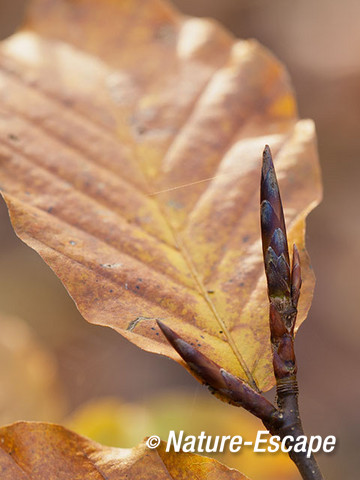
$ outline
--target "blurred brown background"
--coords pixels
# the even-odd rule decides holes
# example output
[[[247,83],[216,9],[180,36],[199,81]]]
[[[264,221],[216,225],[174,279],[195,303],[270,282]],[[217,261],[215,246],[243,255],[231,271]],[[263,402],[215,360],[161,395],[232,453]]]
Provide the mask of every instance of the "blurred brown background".
[[[345,478],[351,480],[357,478],[360,422],[359,344],[360,324],[358,310],[360,298],[356,276],[360,269],[359,239],[360,227],[359,215],[360,135],[360,2],[356,0],[220,0],[174,0],[175,5],[184,13],[216,18],[236,35],[243,38],[254,37],[269,48],[287,65],[297,94],[300,116],[315,119],[318,135],[318,144],[324,184],[324,201],[308,218],[307,243],[317,277],[317,285],[314,302],[308,319],[298,333],[297,351],[303,420],[307,434],[336,435],[338,440],[336,452],[331,455],[320,455],[319,460],[327,479]],[[86,400],[106,395],[117,395],[122,399],[148,402],[154,392],[176,386],[187,388],[195,398],[203,389],[181,367],[170,361],[141,351],[109,329],[89,325],[82,319],[61,284],[36,254],[18,240],[12,231],[5,207],[1,201],[0,220],[0,311],[21,317],[31,326],[37,337],[55,357],[68,413]],[[9,35],[20,21],[26,0],[0,0],[0,33],[2,37]]]

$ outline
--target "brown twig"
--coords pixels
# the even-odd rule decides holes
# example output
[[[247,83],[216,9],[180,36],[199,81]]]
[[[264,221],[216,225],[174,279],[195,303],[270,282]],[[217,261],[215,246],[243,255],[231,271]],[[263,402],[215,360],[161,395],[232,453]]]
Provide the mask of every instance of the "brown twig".
[[[282,440],[291,435],[293,442],[287,441],[286,446],[292,446],[304,433],[300,418],[298,402],[297,368],[294,347],[294,330],[301,285],[301,273],[299,252],[294,244],[291,266],[288,246],[284,216],[280,194],[270,149],[267,145],[264,150],[261,179],[261,226],[264,264],[268,287],[270,336],[273,356],[273,366],[276,383],[276,407],[269,401],[245,382],[226,371],[184,340],[171,329],[158,320],[158,324],[166,338],[183,359],[196,377],[206,384],[215,395],[236,406],[241,406],[259,418],[272,435],[277,435]],[[304,480],[322,480],[323,478],[313,454],[309,456],[306,451],[296,452],[291,448],[289,455],[296,465]]]
[[[276,381],[277,403],[277,410],[283,415],[278,425],[268,425],[270,433],[279,435],[282,440],[286,435],[291,435],[295,440],[304,434],[299,413],[298,400],[297,369],[294,347],[294,330],[297,313],[297,307],[301,285],[301,278],[300,257],[295,244],[293,248],[293,256],[291,269],[283,209],[278,185],[270,149],[267,145],[264,150],[261,180],[261,225],[264,263],[268,286],[270,330],[270,334],[273,356],[273,368]],[[288,454],[297,466],[304,480],[319,480],[323,478],[313,454],[308,458],[305,452],[296,452],[292,449]]]

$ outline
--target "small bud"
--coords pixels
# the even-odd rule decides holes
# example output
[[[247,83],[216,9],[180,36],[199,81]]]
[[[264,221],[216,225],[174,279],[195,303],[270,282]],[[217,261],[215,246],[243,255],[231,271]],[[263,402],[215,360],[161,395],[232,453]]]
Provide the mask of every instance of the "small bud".
[[[290,299],[291,294],[290,273],[290,262],[287,241],[286,230],[282,205],[278,184],[272,159],[270,148],[267,145],[264,149],[261,182],[261,225],[263,249],[264,260],[268,286],[268,293],[270,298],[277,297]]]
[[[301,281],[301,275],[299,253],[294,244],[292,266],[291,271],[285,223],[279,188],[269,147],[265,146],[263,157],[261,184],[261,225],[264,261],[270,304],[270,309],[269,313],[274,373],[277,381],[289,378],[296,372],[296,365],[293,339],[297,311],[297,305],[300,293]]]
[[[165,325],[161,321],[157,321],[160,328],[169,342],[179,354],[198,378],[212,389],[221,398],[235,405],[243,407],[263,420],[270,422],[277,413],[276,408],[264,397],[253,389],[241,379],[231,374],[222,368],[184,340],[171,329]]]
[[[267,204],[267,207],[263,207],[267,214],[264,219],[264,225],[262,221],[262,231],[264,232],[269,231],[267,238],[263,239],[264,251],[270,244],[271,238],[275,230],[279,228],[283,235],[284,242],[282,246],[283,250],[281,252],[276,251],[277,255],[284,253],[287,263],[290,263],[288,248],[286,240],[286,230],[284,217],[280,193],[271,153],[269,146],[267,144],[264,149],[263,156],[261,183],[261,205]]]
[[[168,341],[179,354],[198,378],[204,383],[216,390],[222,389],[226,389],[226,384],[221,374],[221,367],[207,357],[191,345],[184,340],[171,329],[160,321],[158,319],[157,323]]]

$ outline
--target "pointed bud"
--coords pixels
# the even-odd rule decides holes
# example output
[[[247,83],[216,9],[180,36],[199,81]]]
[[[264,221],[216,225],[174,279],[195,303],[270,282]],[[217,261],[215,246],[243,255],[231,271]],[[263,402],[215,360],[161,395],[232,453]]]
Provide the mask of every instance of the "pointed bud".
[[[268,291],[269,297],[286,297],[290,299],[291,290],[290,279],[290,263],[287,240],[284,216],[278,184],[272,159],[270,148],[266,145],[263,155],[263,159],[261,181],[261,225],[263,249],[265,268],[268,284]]]
[[[271,238],[275,230],[279,228],[283,235],[282,251],[279,253],[275,247],[274,249],[278,255],[284,253],[286,261],[290,263],[288,248],[286,240],[286,231],[285,222],[279,188],[271,154],[270,147],[266,145],[263,152],[263,158],[261,180],[261,205],[266,204],[271,207],[272,212],[270,214],[269,207],[266,208],[268,215],[266,215],[262,224],[262,233],[269,232],[263,239],[264,252],[270,244]]]
[[[169,342],[179,354],[198,378],[207,385],[221,398],[237,406],[241,406],[260,418],[265,421],[270,422],[277,413],[276,408],[264,397],[253,389],[241,379],[229,373],[207,357],[183,339],[171,329],[158,320],[157,322],[160,328]]]
[[[216,390],[222,389],[226,389],[226,384],[221,374],[221,367],[204,355],[191,345],[184,340],[171,329],[160,321],[158,319],[157,323],[165,336],[169,342],[199,379],[204,383],[210,386]]]
[[[284,216],[280,194],[270,150],[266,145],[263,155],[261,182],[261,225],[264,261],[270,304],[269,318],[273,356],[273,367],[279,393],[279,382],[286,383],[296,372],[296,363],[294,349],[294,328],[297,312],[297,305],[300,293],[301,277],[299,254],[294,245],[292,267],[290,271],[290,262]]]

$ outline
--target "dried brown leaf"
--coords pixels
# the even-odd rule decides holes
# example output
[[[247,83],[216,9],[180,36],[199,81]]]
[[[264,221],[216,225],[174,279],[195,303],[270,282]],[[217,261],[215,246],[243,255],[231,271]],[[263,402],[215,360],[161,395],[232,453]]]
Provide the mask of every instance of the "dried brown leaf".
[[[266,285],[263,271],[258,209],[261,152],[265,144],[272,145],[285,211],[289,241],[298,245],[303,267],[303,287],[299,305],[299,325],[304,319],[311,303],[314,281],[304,243],[305,217],[321,198],[321,184],[312,121],[297,121],[296,105],[286,71],[272,55],[255,41],[236,41],[213,21],[183,17],[163,2],[133,0],[124,2],[85,0],[69,1],[40,0],[33,2],[27,32],[20,33],[3,43],[0,52],[0,181],[16,233],[45,259],[67,288],[84,317],[90,322],[110,326],[145,350],[163,354],[183,363],[159,331],[155,320],[159,319],[229,372],[248,381],[254,378],[260,389],[268,389],[273,382],[269,336]]]
[[[247,480],[238,470],[231,469],[212,459],[194,454],[166,452],[166,445],[163,441],[156,450],[150,450],[146,445],[145,441],[133,449],[125,449],[106,447],[74,433],[60,426],[51,424],[21,422],[0,428],[0,472],[2,480],[27,480],[31,479],[42,480],[140,480],[186,480],[190,478],[213,480],[220,478],[228,480]]]

